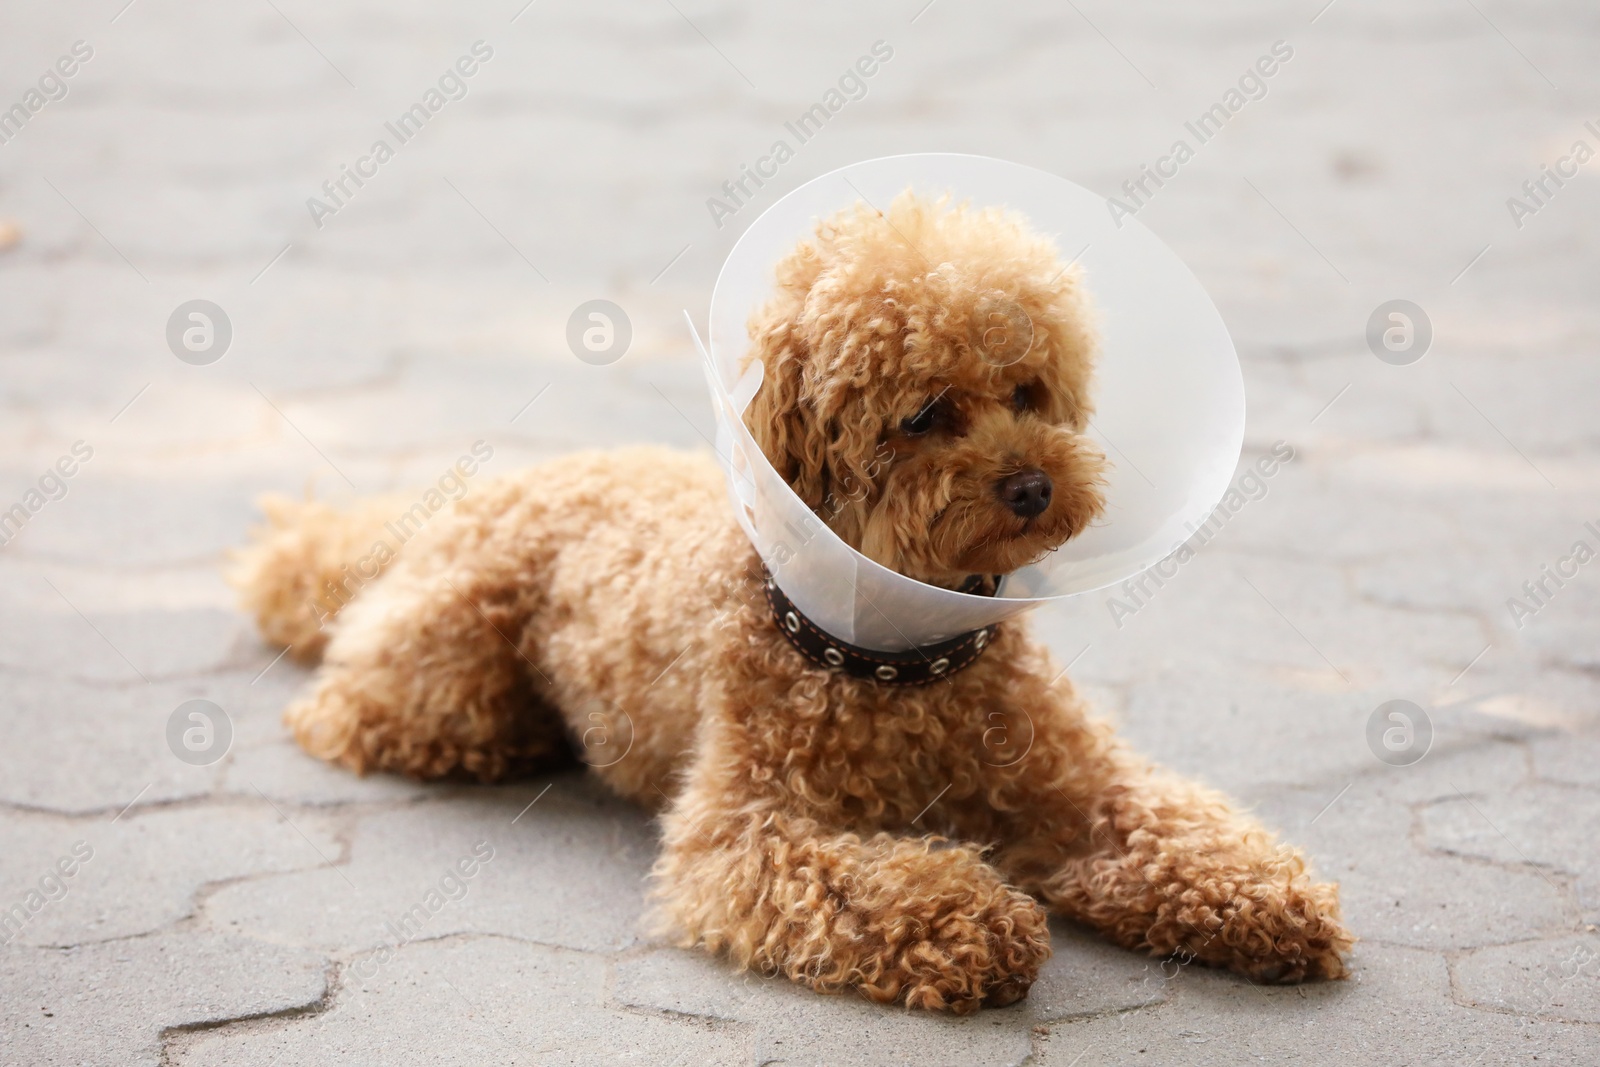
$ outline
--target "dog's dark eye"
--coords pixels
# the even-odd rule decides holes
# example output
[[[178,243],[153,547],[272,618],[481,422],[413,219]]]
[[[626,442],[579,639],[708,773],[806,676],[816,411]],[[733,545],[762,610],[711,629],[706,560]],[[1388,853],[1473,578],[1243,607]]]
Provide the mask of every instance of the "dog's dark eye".
[[[927,404],[915,415],[901,421],[901,431],[910,436],[917,436],[925,434],[934,428],[938,418],[941,401],[935,399]]]
[[[1012,404],[1013,410],[1019,413],[1035,409],[1035,394],[1033,385],[1018,385],[1012,394]]]

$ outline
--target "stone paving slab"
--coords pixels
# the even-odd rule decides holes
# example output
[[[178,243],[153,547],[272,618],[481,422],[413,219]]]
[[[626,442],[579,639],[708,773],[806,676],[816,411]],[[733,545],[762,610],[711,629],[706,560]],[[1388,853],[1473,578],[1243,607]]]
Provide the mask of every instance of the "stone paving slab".
[[[315,1005],[327,992],[324,961],[315,954],[268,945],[220,932],[170,931],[150,937],[57,950],[10,946],[0,957],[0,1052],[7,1062],[54,1067],[87,1063],[154,1065],[167,1062],[165,1043],[173,1032],[217,1026],[232,1020],[293,1011]]]
[[[1561,736],[1540,738],[1532,744],[1535,775],[1540,778],[1551,781],[1600,788],[1600,740],[1593,737],[1572,738]]]
[[[206,906],[211,922],[270,940],[342,952],[368,950],[423,925],[429,938],[464,932],[494,933],[552,945],[602,953],[622,950],[641,938],[642,881],[654,853],[654,836],[643,813],[605,794],[590,780],[571,774],[540,785],[429,794],[428,801],[360,817],[353,828],[354,844],[336,879],[325,870],[309,870],[280,878],[248,880],[217,890]],[[453,866],[486,854],[478,875],[457,888]],[[416,912],[415,905],[442,891],[450,903]]]
[[[1573,879],[1586,924],[1600,923],[1600,851],[1595,848],[1592,822],[1559,816],[1592,802],[1593,791],[1567,786],[1533,782],[1491,798],[1468,785],[1459,796],[1435,802],[1422,812],[1424,839],[1434,848],[1451,854],[1487,858],[1504,865],[1521,864],[1553,884],[1558,879]]]
[[[24,807],[76,813],[105,812],[110,817],[135,802],[149,804],[203,797],[218,788],[225,751],[206,752],[209,763],[186,763],[175,758],[166,732],[180,705],[192,699],[208,699],[223,710],[237,745],[283,740],[281,709],[307,676],[271,662],[276,652],[263,652],[260,665],[250,664],[245,671],[146,683],[135,680],[104,686],[58,676],[54,678],[4,672],[7,700],[0,708],[0,719],[30,744],[0,747],[0,800]],[[223,738],[220,732],[212,738],[220,748]],[[64,776],[63,765],[74,769]],[[240,788],[248,783],[235,777]]]
[[[1009,1011],[958,1019],[946,1018],[930,1022],[900,1011],[884,1011],[855,997],[818,997],[785,981],[745,975],[730,981],[723,966],[694,954],[665,950],[619,964],[615,994],[620,1003],[640,1009],[751,1024],[755,1030],[753,1063],[834,1064],[1020,1064],[1032,1051],[1028,1028],[1012,1024]]]
[[[20,944],[59,946],[126,939],[158,931],[193,914],[200,891],[222,881],[243,884],[263,875],[313,869],[324,879],[339,880],[331,865],[341,859],[342,847],[327,818],[314,813],[288,816],[260,797],[233,805],[157,807],[91,823],[42,814],[16,815],[5,826],[7,869],[0,893],[8,907],[21,900],[32,913],[27,923],[7,939]]]
[[[187,765],[176,760],[165,744],[164,729],[171,712],[192,693],[190,683],[101,687],[60,678],[41,678],[7,672],[4,676],[6,699],[0,718],[16,737],[28,736],[29,744],[0,746],[0,799],[20,807],[72,812],[104,811],[107,819],[138,798],[150,803],[200,797],[210,792],[216,781],[216,769]],[[70,775],[63,775],[58,760],[69,762],[76,768]]]
[[[1450,980],[1443,960],[1424,951],[1367,945],[1358,950],[1359,979],[1349,982],[1311,987],[1265,989],[1229,981],[1202,971],[1186,971],[1173,981],[1167,1001],[1137,1014],[1101,1017],[1054,1028],[1036,1062],[1043,1065],[1147,1063],[1213,1065],[1280,1063],[1377,1062],[1403,1064],[1529,1062],[1581,1065],[1592,1061],[1592,1030],[1544,1016],[1520,1017],[1465,1008],[1450,1000]]]
[[[438,787],[388,775],[356,776],[320,761],[310,760],[293,740],[279,736],[273,739],[235,747],[222,771],[222,791],[247,797],[265,796],[279,803],[300,806],[331,806],[351,804],[390,804],[398,801],[437,798]],[[277,729],[266,724],[267,731]]]
[[[748,1023],[756,1032],[756,1063],[833,1064],[880,1063],[1021,1064],[1032,1056],[1030,1037],[1063,1020],[1146,1008],[1165,999],[1165,982],[1158,961],[1147,961],[1116,949],[1059,921],[1052,926],[1053,953],[1026,1001],[1003,1010],[936,1022],[932,1044],[927,1021],[902,1012],[890,1012],[852,997],[819,998],[782,980],[747,974],[730,979],[720,963],[678,950],[655,950],[619,963],[613,993],[619,1003],[640,1009]]]
[[[1545,941],[1535,945],[1522,944],[1490,947],[1464,954],[1453,962],[1452,975],[1459,1001],[1515,1014],[1569,1021],[1600,1022],[1600,942],[1591,926],[1587,934]]]
[[[1317,821],[1315,801],[1305,804],[1307,824],[1293,827],[1292,836],[1310,852],[1321,875],[1339,881],[1346,917],[1368,941],[1441,950],[1532,939],[1550,931],[1570,929],[1576,917],[1575,903],[1564,886],[1518,864],[1473,863],[1452,852],[1428,849],[1414,828],[1416,818],[1409,806],[1374,794],[1369,783],[1358,782]],[[1339,787],[1316,799],[1328,805]]]
[[[596,956],[494,937],[471,937],[410,944],[381,965],[375,957],[361,957],[347,970],[338,1002],[315,1016],[229,1028],[173,1041],[169,1062],[188,1064],[257,1064],[326,1062],[332,1058],[361,1062],[417,1062],[471,1065],[494,1062],[657,1064],[742,1062],[743,1035],[735,1028],[683,1022],[612,1009],[606,1005],[606,963]]]

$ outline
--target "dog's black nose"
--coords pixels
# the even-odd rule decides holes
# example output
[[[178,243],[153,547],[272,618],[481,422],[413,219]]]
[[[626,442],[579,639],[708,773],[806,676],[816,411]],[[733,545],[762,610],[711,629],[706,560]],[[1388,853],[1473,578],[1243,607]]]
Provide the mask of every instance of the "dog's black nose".
[[[1050,479],[1043,471],[1036,468],[1027,468],[998,482],[996,488],[999,497],[1014,513],[1024,518],[1031,518],[1040,514],[1048,508],[1051,501],[1053,485]]]

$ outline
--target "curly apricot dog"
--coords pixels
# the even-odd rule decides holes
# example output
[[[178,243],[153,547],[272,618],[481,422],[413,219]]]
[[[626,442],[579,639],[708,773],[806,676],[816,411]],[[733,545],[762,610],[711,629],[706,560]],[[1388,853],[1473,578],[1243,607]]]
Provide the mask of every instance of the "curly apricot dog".
[[[234,576],[267,637],[323,659],[314,689],[285,714],[305,750],[355,770],[492,779],[573,745],[616,792],[663,812],[664,850],[653,872],[664,924],[689,943],[827,992],[853,986],[874,1000],[962,1012],[1023,998],[1049,953],[1045,905],[1128,947],[1225,967],[1265,982],[1340,977],[1352,939],[1340,922],[1336,886],[1310,881],[1302,857],[1215,793],[1140,760],[1093,717],[1049,653],[1016,620],[999,624],[973,665],[923,686],[885,684],[812,662],[775,623],[759,560],[732,518],[719,470],[710,458],[648,448],[574,456],[482,485],[431,519],[357,595],[345,579],[398,512],[378,501],[341,513],[319,504],[268,503],[271,526],[242,554]],[[1102,459],[1084,437],[1096,335],[1078,269],[1063,269],[1053,246],[1011,215],[931,203],[903,193],[885,216],[858,206],[825,223],[778,266],[776,294],[750,324],[766,377],[745,419],[773,465],[836,532],[869,556],[921,581],[949,586],[1018,568],[1060,545],[1097,516]],[[995,299],[1032,320],[1032,345],[1014,362],[987,359],[974,339]]]

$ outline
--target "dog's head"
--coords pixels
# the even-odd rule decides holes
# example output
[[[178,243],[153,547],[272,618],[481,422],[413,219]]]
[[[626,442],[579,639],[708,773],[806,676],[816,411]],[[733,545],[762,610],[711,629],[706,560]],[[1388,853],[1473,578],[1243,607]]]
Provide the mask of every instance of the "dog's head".
[[[764,380],[744,419],[768,458],[808,505],[842,538],[874,561],[924,582],[952,587],[973,574],[1005,574],[1038,559],[1084,529],[1104,506],[1100,490],[1104,458],[1083,436],[1091,410],[1089,386],[1097,339],[1077,266],[1064,267],[1052,244],[1014,215],[920,199],[908,190],[895,199],[886,215],[860,205],[818,226],[816,241],[802,243],[777,266],[777,294],[751,320],[752,354],[764,363]]]

